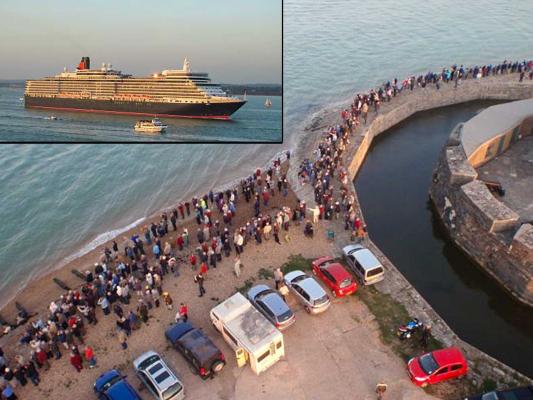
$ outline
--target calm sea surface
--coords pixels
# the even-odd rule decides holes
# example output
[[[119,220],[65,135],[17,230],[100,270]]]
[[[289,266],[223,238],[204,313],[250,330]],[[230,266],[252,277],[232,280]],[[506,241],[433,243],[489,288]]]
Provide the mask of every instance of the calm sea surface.
[[[88,249],[161,208],[213,187],[220,187],[267,163],[277,152],[297,144],[304,126],[312,115],[325,107],[338,105],[358,90],[363,90],[394,77],[435,69],[455,63],[473,64],[529,57],[533,55],[532,32],[533,2],[526,0],[461,2],[457,4],[438,0],[390,0],[348,1],[284,0],[284,145],[253,144],[249,145],[0,145],[0,280],[0,303],[4,303],[29,277],[47,267],[60,265],[65,258]],[[20,105],[20,89],[0,89],[0,135],[17,134],[17,140],[39,139],[54,132],[65,136],[63,140],[89,140],[111,135],[116,140],[130,140],[132,120],[128,118],[57,114],[63,121],[49,121],[42,119],[47,113],[26,113]],[[280,99],[273,97],[273,109],[263,110],[264,98],[250,98],[250,102],[234,116],[235,140],[268,140],[273,131],[258,122],[257,115],[280,111]],[[194,139],[205,134],[209,140],[221,140],[218,122],[201,125],[196,121],[172,121],[169,134]]]

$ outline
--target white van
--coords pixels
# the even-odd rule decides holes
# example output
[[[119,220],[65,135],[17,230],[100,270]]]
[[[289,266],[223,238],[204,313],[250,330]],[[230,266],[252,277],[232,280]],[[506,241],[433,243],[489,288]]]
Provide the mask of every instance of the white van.
[[[384,280],[384,269],[381,263],[370,250],[358,244],[345,246],[343,249],[343,253],[345,260],[356,276],[364,285],[370,285],[378,282]]]
[[[249,362],[251,369],[258,375],[274,364],[284,356],[284,345],[282,333],[277,329],[240,293],[236,293],[215,307],[210,312],[210,317],[215,328],[221,333],[225,340],[236,353],[238,364],[242,366]]]

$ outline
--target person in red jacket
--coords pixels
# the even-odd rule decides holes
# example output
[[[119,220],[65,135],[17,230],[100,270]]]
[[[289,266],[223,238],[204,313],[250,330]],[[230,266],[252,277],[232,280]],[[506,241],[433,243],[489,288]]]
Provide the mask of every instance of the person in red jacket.
[[[195,254],[191,254],[189,258],[189,261],[191,264],[192,269],[195,270],[196,268],[197,258]]]
[[[79,353],[71,352],[70,355],[70,361],[71,363],[77,371],[77,372],[81,372],[81,371],[83,368],[82,362],[82,358],[80,354]]]
[[[179,235],[176,240],[176,244],[178,248],[179,251],[183,250],[184,243],[184,239],[182,235]]]
[[[200,272],[205,278],[207,275],[207,270],[208,272],[207,264],[204,262],[203,261],[200,268]]]

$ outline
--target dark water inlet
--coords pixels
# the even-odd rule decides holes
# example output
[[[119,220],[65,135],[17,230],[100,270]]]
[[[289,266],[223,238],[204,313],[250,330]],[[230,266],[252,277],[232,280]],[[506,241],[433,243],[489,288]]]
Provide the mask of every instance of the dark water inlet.
[[[374,141],[355,182],[361,205],[372,239],[459,336],[464,340],[529,376],[533,376],[533,310],[516,302],[450,241],[432,211],[428,196],[432,175],[439,154],[453,128],[495,102],[473,102],[460,105],[446,107],[417,114],[377,137]]]

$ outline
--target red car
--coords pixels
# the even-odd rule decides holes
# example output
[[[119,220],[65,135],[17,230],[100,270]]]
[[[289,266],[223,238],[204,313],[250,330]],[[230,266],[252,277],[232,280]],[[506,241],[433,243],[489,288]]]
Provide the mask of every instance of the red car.
[[[313,274],[320,277],[323,282],[331,289],[334,297],[341,297],[349,295],[353,293],[357,290],[357,285],[350,273],[339,263],[334,262],[333,257],[320,257],[312,263]]]
[[[413,358],[408,361],[407,367],[409,375],[413,383],[418,386],[424,387],[430,384],[434,384],[446,380],[459,377],[465,375],[468,369],[466,360],[461,351],[457,348],[452,347],[435,351]]]

